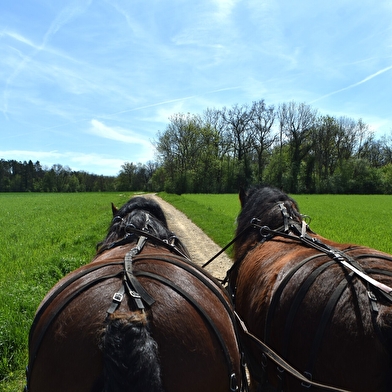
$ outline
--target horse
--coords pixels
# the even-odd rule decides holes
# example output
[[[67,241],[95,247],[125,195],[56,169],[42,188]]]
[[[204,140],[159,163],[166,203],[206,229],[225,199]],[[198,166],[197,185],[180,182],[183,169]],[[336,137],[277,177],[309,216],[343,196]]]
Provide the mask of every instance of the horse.
[[[113,217],[105,239],[97,245],[96,255],[91,262],[70,273],[58,282],[44,298],[37,311],[29,334],[29,359],[26,392],[122,392],[133,391],[166,392],[235,391],[244,390],[242,364],[232,305],[227,294],[220,283],[190,260],[188,252],[180,240],[168,228],[166,218],[159,204],[149,198],[138,196],[132,198],[119,209],[112,205]]]
[[[311,230],[306,216],[300,214],[297,202],[282,191],[272,187],[258,185],[239,192],[241,209],[237,218],[236,239],[234,246],[234,262],[227,276],[229,288],[232,294],[240,322],[244,327],[241,333],[252,391],[307,391],[311,386],[313,391],[392,391],[392,256],[377,250],[353,244],[341,244],[322,237]]]

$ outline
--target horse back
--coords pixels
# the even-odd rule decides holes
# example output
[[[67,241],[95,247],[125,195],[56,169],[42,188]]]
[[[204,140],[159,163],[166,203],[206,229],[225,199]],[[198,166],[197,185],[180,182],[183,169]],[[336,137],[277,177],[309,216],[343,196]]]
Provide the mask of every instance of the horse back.
[[[237,337],[233,324],[231,305],[224,290],[214,279],[203,271],[162,248],[146,245],[144,253],[134,259],[133,274],[155,302],[145,309],[151,334],[158,346],[163,386],[168,391],[229,391],[232,373],[240,381],[240,361]],[[39,308],[30,335],[30,391],[75,391],[101,391],[103,383],[103,366],[101,341],[106,325],[107,311],[111,305],[113,296],[123,284],[124,272],[123,257],[128,249],[124,247],[111,255],[109,251],[98,257],[90,264],[82,267],[63,278],[46,296]],[[138,311],[133,298],[127,295],[117,310],[123,314]]]
[[[384,392],[390,386],[392,323],[392,310],[391,303],[344,267],[323,253],[301,245],[296,245],[290,240],[278,238],[255,247],[246,254],[239,267],[236,282],[236,309],[247,325],[250,332],[260,338],[297,369],[311,373],[313,380],[335,385],[357,391],[379,390]],[[392,260],[390,255],[369,248],[350,245],[342,245],[323,239],[323,242],[345,252],[358,261],[364,270],[374,278],[392,287]],[[267,365],[268,378],[276,385],[282,385],[282,378],[275,366]],[[253,363],[266,363],[257,347],[250,343],[249,354]],[[286,375],[284,379],[293,391],[301,390],[300,382]],[[257,377],[262,377],[260,369],[256,369]],[[370,299],[370,294],[375,295],[375,302]],[[347,380],[355,380],[351,384],[347,386]]]

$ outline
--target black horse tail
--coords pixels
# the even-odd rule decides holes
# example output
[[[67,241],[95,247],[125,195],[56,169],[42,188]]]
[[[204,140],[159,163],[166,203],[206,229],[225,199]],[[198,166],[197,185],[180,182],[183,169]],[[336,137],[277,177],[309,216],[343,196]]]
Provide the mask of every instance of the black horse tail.
[[[102,345],[104,368],[104,392],[150,391],[151,392],[164,392],[161,380],[157,344],[150,334],[148,327],[147,317],[144,312],[120,313],[116,312],[108,317],[107,324],[102,337]]]

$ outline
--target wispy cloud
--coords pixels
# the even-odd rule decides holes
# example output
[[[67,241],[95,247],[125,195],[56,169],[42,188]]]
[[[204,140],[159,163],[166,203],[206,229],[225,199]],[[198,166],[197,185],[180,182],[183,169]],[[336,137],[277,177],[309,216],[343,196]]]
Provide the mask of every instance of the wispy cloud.
[[[353,88],[365,83],[382,74],[392,69],[392,65],[391,65],[376,72],[370,75],[356,83],[350,85],[341,89],[332,92],[322,96],[309,103],[311,104],[321,100],[328,97],[339,93]]]
[[[70,160],[71,165],[73,170],[82,170],[86,167],[92,167],[97,169],[93,171],[108,175],[112,175],[119,172],[121,167],[124,163],[124,159],[118,158],[114,158],[106,155],[94,154],[68,153],[67,156]]]
[[[66,24],[70,21],[74,19],[86,11],[90,4],[91,4],[92,0],[74,0],[71,4],[66,7],[64,7],[53,21],[44,36],[43,41],[41,45],[41,49],[45,47],[50,39],[54,35]]]
[[[108,139],[125,143],[145,145],[147,147],[151,147],[151,143],[147,140],[138,135],[131,131],[118,127],[110,127],[99,121],[93,118],[90,123],[89,133],[102,138]]]
[[[204,95],[209,95],[221,92],[241,89],[243,87],[239,86],[233,86],[235,87],[230,87],[222,88],[202,93],[184,97],[171,99],[158,102],[146,105],[136,107],[109,114],[107,117],[109,116],[113,116],[125,113],[142,110],[159,106],[181,102],[186,101],[200,97]]]
[[[25,44],[37,50],[41,48],[38,46],[32,41],[18,33],[13,31],[3,31],[0,35],[3,36],[7,36],[18,42]]]
[[[85,11],[91,3],[92,0],[80,1],[82,0],[75,0],[70,5],[62,9],[54,20],[45,34],[40,45],[35,44],[30,40],[15,32],[8,32],[7,34],[18,41],[28,45],[34,48],[33,52],[27,55],[23,55],[22,59],[8,78],[7,77],[5,88],[3,94],[3,106],[2,111],[7,118],[8,106],[8,89],[15,79],[37,54],[45,48],[52,36],[58,32],[62,27],[64,25]]]
[[[230,17],[235,6],[238,1],[236,0],[213,0],[213,2],[217,7],[217,17],[219,20],[226,21],[228,17]]]

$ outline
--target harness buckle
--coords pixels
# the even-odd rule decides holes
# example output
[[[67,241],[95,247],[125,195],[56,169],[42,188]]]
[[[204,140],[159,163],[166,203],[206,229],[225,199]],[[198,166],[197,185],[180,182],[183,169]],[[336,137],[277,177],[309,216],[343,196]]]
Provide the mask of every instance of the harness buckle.
[[[379,309],[378,310],[377,298],[373,292],[369,289],[367,291],[368,298],[370,299],[370,302],[373,312],[378,313]]]
[[[237,381],[235,373],[232,373],[230,377],[230,391],[233,391],[234,392],[238,390],[238,388]]]
[[[277,372],[276,375],[278,379],[279,379],[281,383],[282,382],[284,377],[285,371],[281,366],[277,365],[276,368]]]
[[[304,372],[304,376],[310,380],[311,382],[312,380],[312,374],[310,372],[306,371]],[[301,385],[305,388],[310,388],[311,386],[311,384],[310,383],[302,382]]]
[[[112,300],[118,303],[121,303],[123,299],[124,295],[122,293],[118,292],[114,294],[112,299],[114,299]]]
[[[368,290],[367,293],[369,298],[373,301],[377,301],[377,297],[375,295],[372,291]]]
[[[131,290],[129,290],[130,295],[134,298],[137,299],[141,299],[141,295],[135,291]]]
[[[268,364],[267,357],[265,353],[263,352],[261,356],[261,365],[263,369],[266,369]]]

